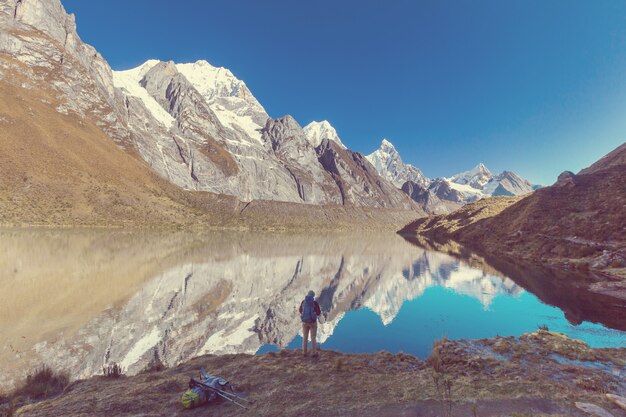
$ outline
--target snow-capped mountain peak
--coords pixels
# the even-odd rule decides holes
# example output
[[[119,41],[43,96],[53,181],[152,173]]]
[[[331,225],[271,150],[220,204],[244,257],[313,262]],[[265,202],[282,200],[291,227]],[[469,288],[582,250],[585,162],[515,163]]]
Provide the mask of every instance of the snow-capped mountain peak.
[[[175,121],[174,117],[167,112],[147,91],[140,83],[146,74],[161,61],[157,60],[148,60],[143,64],[135,68],[123,71],[112,71],[114,85],[122,90],[125,94],[139,98],[153,117],[167,128],[173,127]]]
[[[427,188],[430,181],[419,169],[409,164],[404,163],[395,147],[390,141],[385,138],[381,142],[379,149],[370,154],[365,157],[376,169],[381,176],[393,183],[396,187],[400,188],[405,183],[409,181]]]
[[[254,105],[260,105],[249,92],[244,82],[236,78],[229,69],[222,67],[216,67],[204,60],[200,60],[193,63],[176,64],[177,68],[208,101],[210,101],[217,97],[238,97],[245,100]]]
[[[464,202],[470,202],[482,198],[494,196],[502,196],[521,195],[529,193],[533,191],[533,186],[526,180],[511,171],[505,171],[495,176],[483,163],[480,163],[470,170],[455,175],[449,178],[442,179],[453,189],[459,192]]]
[[[380,145],[378,150],[375,152],[379,152],[381,156],[385,155],[391,158],[400,158],[399,152],[397,150],[393,144],[388,139],[384,138],[383,138]]]
[[[478,175],[491,176],[493,175],[490,170],[486,167],[484,163],[480,162],[480,163],[470,170],[463,173],[461,174],[464,174],[468,176],[476,176]]]
[[[476,189],[482,189],[494,176],[488,168],[481,162],[476,166],[468,171],[463,172],[455,175],[450,178],[451,182],[463,185],[469,185]]]
[[[193,63],[178,64],[170,62],[172,71],[181,73],[204,99],[223,125],[243,132],[255,141],[260,142],[260,131],[269,117],[261,105],[252,94],[244,82],[236,78],[230,70],[222,67],[216,67],[204,60],[200,60]],[[141,84],[142,80],[151,69],[162,61],[151,59],[135,68],[124,71],[113,71],[114,85],[122,89],[126,94],[140,98],[155,118],[169,128],[173,125],[174,120],[165,109],[154,100]]]
[[[385,138],[383,138],[381,142],[380,150],[381,149],[385,149],[392,150],[396,152],[397,152],[394,145],[387,139]]]
[[[319,146],[321,142],[325,139],[331,140],[339,145],[346,150],[346,146],[342,142],[337,133],[335,129],[327,120],[322,120],[324,121],[318,122],[314,121],[304,127],[304,131],[309,142],[315,147]]]
[[[260,137],[260,131],[270,117],[263,107],[253,95],[244,82],[235,77],[233,73],[227,68],[214,66],[204,60],[200,60],[193,63],[176,64],[176,67],[189,81],[204,98],[223,124],[245,132],[251,137],[258,141]]]

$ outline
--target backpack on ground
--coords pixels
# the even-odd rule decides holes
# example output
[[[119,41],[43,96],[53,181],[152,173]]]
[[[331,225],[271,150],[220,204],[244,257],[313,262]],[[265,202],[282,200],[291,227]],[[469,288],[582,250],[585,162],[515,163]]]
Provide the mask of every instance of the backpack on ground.
[[[203,368],[200,372],[201,379],[197,380],[193,378],[189,381],[189,389],[184,392],[181,397],[181,403],[184,409],[194,408],[201,405],[212,402],[220,398],[237,405],[242,408],[247,409],[240,401],[247,402],[248,400],[235,393],[233,387],[229,382],[222,378],[208,374]]]

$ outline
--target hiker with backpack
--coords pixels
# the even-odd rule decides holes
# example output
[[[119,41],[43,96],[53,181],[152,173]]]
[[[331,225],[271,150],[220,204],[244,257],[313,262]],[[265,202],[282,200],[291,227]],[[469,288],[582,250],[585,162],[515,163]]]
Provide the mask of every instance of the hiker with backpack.
[[[315,294],[312,290],[308,292],[305,298],[301,303],[299,310],[302,323],[303,335],[303,342],[302,347],[303,355],[307,356],[309,334],[310,332],[312,349],[311,350],[313,358],[318,356],[316,343],[317,325],[317,319],[321,314],[320,306],[316,300],[315,302]]]

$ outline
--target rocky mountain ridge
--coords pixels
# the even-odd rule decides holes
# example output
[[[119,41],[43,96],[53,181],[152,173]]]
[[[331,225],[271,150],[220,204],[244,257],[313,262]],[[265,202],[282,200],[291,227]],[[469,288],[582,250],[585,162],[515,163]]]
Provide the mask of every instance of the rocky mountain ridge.
[[[482,162],[468,171],[462,172],[446,178],[428,178],[417,168],[410,164],[404,163],[398,151],[389,140],[383,139],[379,148],[366,157],[374,166],[382,177],[386,178],[409,195],[430,213],[437,213],[448,212],[460,207],[465,204],[484,198],[495,196],[507,196],[528,194],[538,188],[513,172],[507,170],[495,176]]]
[[[186,64],[150,60],[136,68],[124,71],[112,71],[104,59],[91,47],[83,43],[76,32],[75,17],[67,14],[58,0],[10,0],[2,10],[2,24],[6,29],[0,39],[0,50],[6,57],[3,67],[28,73],[42,85],[50,84],[59,100],[56,112],[90,119],[121,148],[145,161],[160,177],[185,190],[231,196],[245,203],[262,200],[307,204],[423,211],[433,213],[446,212],[484,196],[522,194],[533,188],[525,180],[506,172],[494,177],[487,169],[479,181],[466,178],[472,171],[445,179],[430,180],[417,168],[403,163],[395,147],[384,139],[380,149],[365,157],[346,148],[329,121],[313,122],[303,129],[291,116],[272,119],[247,86],[227,69],[216,67],[203,60]],[[401,190],[407,181],[420,188],[421,198],[411,199]],[[5,81],[24,88],[8,71]]]
[[[304,130],[290,115],[272,120],[243,82],[239,80],[227,69],[214,67],[204,60],[189,64],[164,63],[152,60],[132,70],[115,72],[116,84],[127,95],[154,98],[159,106],[153,110],[156,119],[165,119],[159,114],[163,108],[173,121],[165,115],[173,139],[165,138],[156,145],[160,152],[141,155],[162,175],[183,188],[232,195],[245,201],[264,199],[315,204],[331,204],[412,209],[412,203],[391,187],[381,185],[376,171],[370,170],[370,176],[360,178],[369,182],[366,186],[355,187],[350,182],[355,176],[348,171],[338,184],[335,178],[339,172],[326,172],[321,160],[323,150],[317,149],[325,139],[331,140],[350,153],[341,142],[335,130],[327,121],[310,123]],[[190,98],[175,107],[171,107],[177,96]],[[351,187],[351,193],[344,193],[345,184]],[[191,148],[188,143],[189,138],[195,139]],[[201,151],[209,144],[209,152]],[[187,158],[178,158],[187,151]],[[384,193],[376,193],[382,186]],[[196,138],[203,131],[205,136]],[[194,152],[193,148],[199,148],[200,152]],[[175,89],[172,83],[179,83]]]
[[[151,60],[133,70],[113,72],[105,60],[91,47],[83,43],[76,32],[75,17],[67,14],[58,0],[10,0],[0,5],[0,82],[14,98],[20,95],[42,104],[48,123],[38,125],[39,133],[31,138],[35,142],[52,131],[46,131],[46,126],[70,123],[60,131],[92,124],[133,159],[134,170],[149,168],[181,191],[159,183],[170,190],[167,204],[201,205],[201,211],[217,209],[225,214],[230,208],[223,205],[255,202],[256,207],[267,206],[263,201],[365,210],[384,208],[422,213],[421,208],[403,193],[389,184],[358,154],[343,148],[335,130],[323,123],[316,129],[310,126],[309,133],[317,131],[318,146],[313,145],[307,133],[289,116],[277,119],[270,118],[245,84],[224,68],[213,67],[205,61],[187,64]],[[54,135],[53,139],[59,146],[58,165],[46,159],[46,169],[32,174],[33,180],[49,182],[50,178],[45,174],[70,169],[82,179],[98,177],[102,184],[92,190],[115,187],[104,179],[117,169],[95,160],[77,165],[64,159],[77,150],[63,147],[63,138]],[[62,203],[64,211],[79,212],[87,219],[94,210],[94,199],[84,197],[75,181],[59,172],[54,181],[67,181],[57,190],[71,190],[72,195],[54,198]],[[4,186],[12,188],[10,197],[33,191],[19,188],[10,171],[17,166],[33,166],[33,160],[20,160],[25,154],[12,151],[2,153],[13,162],[1,165]],[[35,125],[26,116],[4,113],[3,122],[17,129]],[[328,147],[318,148],[326,138],[335,141],[340,147],[336,167],[329,164]],[[82,148],[84,160],[96,158],[89,146],[100,146],[101,142],[94,142],[92,133]],[[5,130],[7,146],[20,135]],[[77,207],[77,199],[86,200],[87,211]],[[47,158],[43,148],[36,154],[37,161]],[[150,215],[137,208],[137,200],[128,203],[144,216]],[[26,104],[19,109],[26,115],[32,112]],[[82,174],[83,167],[90,167],[90,177]],[[138,194],[152,193],[141,188],[138,180]],[[127,189],[114,191],[123,196]],[[27,221],[19,213],[17,221]],[[38,201],[48,198],[40,193]],[[100,201],[106,201],[105,197],[93,197]],[[124,157],[112,150],[116,158]],[[22,175],[30,175],[27,167]],[[233,202],[220,196],[235,198]],[[201,200],[211,198],[210,204]]]

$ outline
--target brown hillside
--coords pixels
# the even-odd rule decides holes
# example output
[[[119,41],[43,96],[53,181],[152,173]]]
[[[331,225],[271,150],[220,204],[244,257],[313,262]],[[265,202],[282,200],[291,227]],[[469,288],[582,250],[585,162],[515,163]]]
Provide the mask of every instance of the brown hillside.
[[[232,197],[214,195],[209,193],[184,191],[159,177],[130,149],[122,149],[103,132],[93,121],[73,115],[63,115],[55,110],[59,103],[54,92],[43,87],[29,89],[20,87],[19,83],[28,81],[15,71],[8,78],[13,81],[0,80],[0,225],[48,225],[126,226],[139,227],[186,226],[276,229],[300,228],[333,229],[337,228],[390,229],[399,227],[418,213],[406,210],[382,210],[333,206],[327,207],[264,201],[243,203]]]
[[[449,215],[419,220],[405,227],[401,233],[416,233],[437,239],[452,239],[493,254],[503,254],[536,262],[575,266],[582,269],[590,268],[623,277],[626,264],[626,164],[623,164],[626,147],[623,145],[579,175],[562,174],[555,185],[537,190],[532,194],[518,201],[495,198],[479,201]]]
[[[203,216],[201,211],[181,202],[183,195],[150,172],[146,165],[119,147],[90,120],[58,113],[55,95],[48,91],[20,88],[2,80],[0,87],[0,223],[55,224],[80,224],[103,225],[117,224],[182,223],[189,217]],[[19,74],[11,74],[14,81]]]
[[[588,402],[599,405],[617,417],[621,416],[619,408],[606,397],[606,393],[623,394],[626,384],[618,374],[623,366],[624,349],[592,349],[582,342],[569,339],[558,333],[540,331],[518,337],[502,337],[472,341],[439,341],[433,348],[434,352],[426,362],[404,353],[347,354],[324,350],[318,359],[302,356],[301,351],[284,351],[259,355],[202,356],[174,368],[142,373],[133,377],[108,378],[99,376],[69,384],[61,395],[31,405],[27,389],[18,390],[14,398],[0,399],[0,414],[5,409],[17,416],[65,416],[69,417],[120,416],[269,416],[352,416],[367,417],[418,416],[527,416],[582,417],[586,415],[576,408],[575,402]],[[190,410],[182,410],[180,399],[191,377],[197,378],[200,367],[227,378],[247,400],[247,411],[225,400]],[[450,402],[441,394],[443,381],[450,381],[452,397]]]
[[[613,151],[606,155],[591,166],[580,171],[579,174],[588,174],[596,172],[616,166],[622,166],[626,165],[626,142],[625,142]]]

